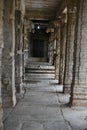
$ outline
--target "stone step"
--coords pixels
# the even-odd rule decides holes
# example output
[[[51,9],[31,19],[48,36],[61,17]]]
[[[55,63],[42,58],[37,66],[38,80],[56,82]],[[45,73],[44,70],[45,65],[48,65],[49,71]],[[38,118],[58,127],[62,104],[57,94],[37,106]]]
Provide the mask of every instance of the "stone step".
[[[27,69],[26,67],[25,72],[26,73],[37,73],[44,74],[42,73],[48,74],[46,73],[51,74],[55,74],[55,70],[46,70],[38,69],[40,70],[35,69],[37,70],[33,69]]]
[[[48,60],[46,58],[42,58],[34,57],[30,57],[28,60],[28,62],[33,62],[31,61],[36,62],[34,61],[39,62],[46,62]]]
[[[27,73],[25,74],[25,78],[26,80],[31,79],[29,80],[34,79],[32,80],[39,79],[54,79],[55,78],[55,74],[42,74],[36,73],[38,74],[34,73]]]
[[[35,64],[32,64],[28,65],[24,68],[27,69],[31,69],[36,70],[34,69],[43,70],[55,70],[55,66],[51,66],[43,65],[37,65],[39,64],[35,65],[37,64],[33,65]]]
[[[26,61],[27,65],[32,65],[30,64],[39,65],[45,65],[52,66],[52,64],[48,62],[38,62],[34,61],[36,62],[31,61],[33,62],[27,61],[27,63]]]

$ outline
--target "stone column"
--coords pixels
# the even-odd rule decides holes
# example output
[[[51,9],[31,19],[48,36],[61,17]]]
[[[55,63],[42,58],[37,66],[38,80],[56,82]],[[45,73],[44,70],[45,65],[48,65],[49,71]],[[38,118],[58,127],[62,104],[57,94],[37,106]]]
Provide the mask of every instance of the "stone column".
[[[64,75],[64,79],[63,86],[64,84],[63,91],[65,93],[70,93],[71,89],[72,75],[73,60],[73,56],[74,46],[75,30],[76,24],[76,7],[74,7],[73,3],[71,0],[68,4],[68,8],[67,19],[67,32],[66,36],[67,34],[66,39],[66,51],[65,58],[66,56],[65,61],[65,68]]]
[[[16,85],[16,89],[17,93],[21,93],[22,91],[22,84],[23,70],[23,49],[22,51],[23,47],[23,18],[22,14],[20,10],[16,10],[15,13],[15,33],[16,31],[15,35],[16,33],[16,38],[15,43],[16,41],[15,48],[15,55],[16,67],[15,71]]]
[[[60,58],[59,71],[59,84],[63,84],[64,73],[65,63],[65,55],[66,41],[66,15],[64,15],[66,14],[62,15],[61,19],[60,28]]]
[[[2,55],[3,41],[3,0],[0,0],[0,130],[3,130],[2,118],[3,116],[2,103],[2,93],[1,84],[2,86],[1,81],[1,73],[2,65],[1,67],[2,61]]]
[[[78,5],[77,20],[76,31],[75,35],[74,50],[74,60],[73,73],[72,86],[71,93],[70,104],[73,105],[87,106],[87,1],[85,0],[80,0],[80,1],[78,0],[77,5]]]
[[[58,20],[58,23],[56,25],[56,57],[55,70],[55,75],[57,76],[55,76],[58,81],[59,79],[59,71],[60,57],[60,25]]]
[[[23,60],[23,21],[24,23],[23,18],[23,14],[21,17],[21,24],[20,28],[21,26],[20,33],[20,93],[23,93],[23,80],[22,82],[23,78],[22,79],[23,76],[23,66],[24,68],[23,63],[24,65]]]
[[[54,45],[54,33],[51,33],[51,35],[49,41],[49,57],[48,55],[49,59],[49,63],[53,65],[53,57],[54,53],[53,55],[54,51],[53,53]]]
[[[29,26],[30,28],[29,20],[25,20],[24,25],[24,63],[25,65],[23,66],[26,66],[26,64],[28,60],[28,59],[30,56],[30,31]]]
[[[4,1],[6,0],[2,1],[4,2],[4,6],[3,19],[3,42],[4,42],[2,54],[2,77],[1,75],[2,81],[2,100],[3,108],[6,107],[10,107],[15,106],[16,102],[15,89],[15,61],[14,57],[15,49],[15,39],[14,35],[15,37],[14,16],[14,0],[10,0]]]

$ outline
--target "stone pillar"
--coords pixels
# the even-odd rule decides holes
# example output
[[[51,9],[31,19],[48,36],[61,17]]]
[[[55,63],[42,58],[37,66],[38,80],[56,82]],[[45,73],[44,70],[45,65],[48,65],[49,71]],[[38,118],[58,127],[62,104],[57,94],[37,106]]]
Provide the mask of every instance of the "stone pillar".
[[[49,57],[48,55],[49,59],[49,63],[53,65],[53,61],[54,49],[54,33],[51,33],[51,35],[49,41]]]
[[[28,59],[30,56],[30,31],[29,26],[30,28],[29,21],[27,20],[25,20],[24,25],[24,63],[25,65],[23,66],[26,66],[26,64],[28,60]]]
[[[23,56],[24,58],[23,53],[23,24],[24,20],[23,19],[23,14],[21,17],[21,24],[20,28],[21,26],[20,35],[20,93],[23,93],[23,80],[22,82],[23,78],[22,79],[23,76],[23,66],[24,68],[23,63],[24,65],[23,60]]]
[[[22,91],[22,84],[23,70],[23,49],[22,51],[23,47],[23,18],[22,14],[20,10],[16,10],[15,13],[15,33],[16,31],[15,35],[16,33],[16,38],[15,43],[16,41],[15,48],[15,55],[16,67],[15,71],[16,85],[16,89],[17,93],[21,93]]]
[[[2,61],[2,55],[3,41],[3,0],[0,0],[0,130],[3,130],[2,118],[3,116],[2,103],[2,96],[1,83],[1,71],[2,67],[1,69],[2,65],[1,67]]]
[[[15,80],[16,78],[15,82],[16,81],[15,83],[17,95],[18,93],[22,93],[22,80],[24,77],[23,78],[24,70],[23,68],[24,64],[24,49],[23,51],[24,47],[24,41],[23,37],[24,39],[23,35],[24,31],[23,33],[24,29],[24,17],[25,9],[25,5],[23,0],[15,0],[15,36],[16,34],[15,39],[15,44],[16,42],[15,47],[15,66],[16,64],[15,71]]]
[[[14,57],[15,49],[15,31],[14,27],[15,29],[14,20],[14,0],[10,0],[4,1],[6,0],[2,1],[4,2],[4,6],[3,19],[3,42],[4,42],[2,54],[2,77],[1,75],[2,81],[2,102],[3,108],[6,107],[10,107],[15,106],[16,102],[15,89],[15,61]]]
[[[76,7],[74,7],[73,3],[72,5],[73,1],[71,1],[68,3],[68,7],[67,20],[67,32],[66,36],[67,34],[66,39],[67,37],[66,42],[66,51],[65,58],[66,56],[65,61],[65,68],[64,75],[64,79],[63,86],[64,84],[63,91],[65,93],[70,93],[71,89],[72,75],[73,60],[73,56],[74,46],[75,30],[76,24]]]
[[[59,79],[59,71],[60,57],[60,26],[59,21],[56,25],[56,57],[55,70],[55,75],[57,76],[55,76],[58,81]]]
[[[59,84],[63,84],[64,73],[65,63],[65,55],[66,41],[66,15],[65,14],[61,17],[60,30],[60,58],[59,71]]]
[[[77,19],[76,32],[75,36],[74,49],[74,58],[73,75],[72,84],[71,93],[70,104],[73,105],[87,106],[87,1],[85,0],[80,0],[80,1],[78,0],[78,4],[77,2],[78,7],[77,12],[78,10],[77,15]]]

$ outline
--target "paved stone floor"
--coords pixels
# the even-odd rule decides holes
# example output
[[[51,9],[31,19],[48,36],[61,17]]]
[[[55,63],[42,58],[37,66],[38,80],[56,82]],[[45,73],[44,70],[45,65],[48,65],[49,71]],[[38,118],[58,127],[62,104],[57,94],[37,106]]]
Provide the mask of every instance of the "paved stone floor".
[[[70,108],[69,108],[67,104],[69,100],[69,95],[65,95],[61,93],[62,91],[62,86],[57,85],[57,81],[55,80],[43,80],[45,81],[37,82],[27,83],[24,85],[26,89],[26,92],[23,98],[21,99],[13,110],[8,117],[4,121],[4,130],[87,130],[87,108],[74,107]]]

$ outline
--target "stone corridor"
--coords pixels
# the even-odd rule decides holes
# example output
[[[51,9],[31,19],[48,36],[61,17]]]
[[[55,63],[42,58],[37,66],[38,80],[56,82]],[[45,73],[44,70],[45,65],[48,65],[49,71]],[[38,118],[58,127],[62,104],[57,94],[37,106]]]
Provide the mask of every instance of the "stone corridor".
[[[87,130],[87,0],[0,0],[0,130]]]
[[[25,84],[24,82],[24,86],[26,90],[26,91],[23,98],[19,100],[18,104],[17,105],[12,111],[9,116],[8,116],[4,122],[4,130],[87,130],[87,108],[85,107],[75,107],[69,108],[67,102],[68,104],[69,99],[69,95],[68,94],[64,95],[62,92],[62,88],[63,89],[61,85],[58,85],[58,81],[56,80],[41,80],[36,82],[32,81],[31,83],[26,82]]]

